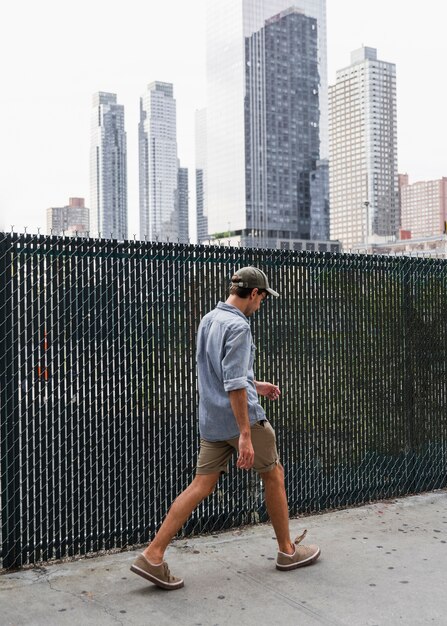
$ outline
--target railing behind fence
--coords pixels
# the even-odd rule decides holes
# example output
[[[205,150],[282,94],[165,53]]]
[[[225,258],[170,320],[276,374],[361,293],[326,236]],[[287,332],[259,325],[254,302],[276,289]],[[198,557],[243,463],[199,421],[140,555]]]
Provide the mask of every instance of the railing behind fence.
[[[278,251],[16,235],[0,236],[1,560],[4,568],[147,542],[175,497],[193,477],[198,442],[195,337],[200,317],[224,298],[233,269],[250,263],[263,268],[282,297],[269,300],[251,322],[257,350],[256,377],[277,382],[283,391],[280,400],[265,407],[277,432],[280,455],[285,466],[290,513],[317,511],[446,486],[447,418],[446,396],[447,312],[447,262],[440,260]],[[230,470],[214,494],[202,504],[185,527],[184,533],[207,532],[267,519],[257,475]]]

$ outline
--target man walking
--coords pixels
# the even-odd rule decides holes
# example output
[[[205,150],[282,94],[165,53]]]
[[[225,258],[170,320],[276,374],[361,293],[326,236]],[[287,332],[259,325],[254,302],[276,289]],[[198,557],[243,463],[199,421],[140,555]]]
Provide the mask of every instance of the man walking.
[[[258,394],[275,401],[280,395],[279,387],[272,383],[255,381],[253,369],[255,347],[253,343],[248,318],[254,314],[269,295],[279,297],[278,293],[270,288],[267,277],[259,268],[245,267],[236,272],[231,281],[230,294],[225,303],[219,302],[213,311],[204,316],[199,326],[197,340],[197,367],[199,394],[199,425],[201,438],[195,478],[173,503],[163,523],[150,544],[131,566],[133,572],[164,589],[177,589],[184,586],[184,580],[171,574],[164,558],[166,548],[199,503],[213,492],[221,474],[227,471],[229,458],[237,451],[237,467],[246,470],[253,468],[262,475],[267,509],[278,542],[277,569],[286,571],[314,563],[320,555],[320,547],[298,545],[305,535],[306,531],[292,543],[290,538],[287,500],[284,483],[284,470],[279,461],[274,430],[266,419],[265,413],[258,400]]]

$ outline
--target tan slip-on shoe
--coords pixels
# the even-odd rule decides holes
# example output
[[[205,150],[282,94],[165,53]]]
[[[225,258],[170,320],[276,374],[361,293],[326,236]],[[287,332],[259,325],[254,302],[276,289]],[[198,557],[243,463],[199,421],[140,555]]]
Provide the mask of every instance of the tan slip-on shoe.
[[[313,564],[317,560],[321,553],[320,549],[317,545],[301,546],[298,545],[307,534],[307,529],[302,534],[295,539],[295,552],[291,555],[282,552],[278,552],[276,566],[278,570],[286,571]]]
[[[184,580],[175,576],[171,575],[167,564],[164,560],[161,564],[157,565],[152,564],[143,554],[140,554],[131,566],[130,570],[161,588],[168,590],[173,590],[178,589],[184,586]]]

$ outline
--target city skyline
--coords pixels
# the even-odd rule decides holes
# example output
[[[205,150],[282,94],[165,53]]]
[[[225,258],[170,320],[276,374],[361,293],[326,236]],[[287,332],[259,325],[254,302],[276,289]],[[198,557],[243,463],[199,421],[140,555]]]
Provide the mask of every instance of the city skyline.
[[[116,93],[120,103],[125,106],[128,143],[129,236],[138,235],[138,98],[147,83],[157,80],[173,82],[178,106],[178,143],[180,162],[191,172],[195,171],[194,148],[194,111],[206,106],[205,81],[205,0],[195,0],[193,7],[180,2],[134,10],[138,6],[131,1],[121,12],[107,11],[108,29],[98,30],[105,2],[98,0],[90,11],[75,6],[63,14],[59,4],[51,0],[44,0],[41,4],[17,7],[9,6],[7,11],[10,28],[1,42],[4,58],[9,58],[0,103],[4,131],[2,135],[2,183],[0,187],[0,226],[8,230],[13,223],[16,230],[45,230],[45,211],[48,206],[61,206],[67,197],[89,197],[89,115],[92,94],[100,90]],[[398,108],[399,172],[408,173],[412,181],[438,179],[446,174],[443,150],[447,137],[442,108],[443,95],[442,64],[447,45],[443,39],[442,23],[446,11],[439,2],[425,2],[424,12],[412,13],[404,2],[386,3],[380,0],[372,6],[360,6],[351,0],[328,1],[327,12],[328,38],[328,84],[334,84],[336,70],[349,65],[349,53],[362,45],[379,48],[381,57],[396,64],[398,75]],[[192,209],[190,223],[195,233],[195,213]],[[195,208],[194,191],[190,196],[190,206]],[[418,47],[414,45],[414,32],[418,32]],[[79,45],[71,45],[77,37]]]

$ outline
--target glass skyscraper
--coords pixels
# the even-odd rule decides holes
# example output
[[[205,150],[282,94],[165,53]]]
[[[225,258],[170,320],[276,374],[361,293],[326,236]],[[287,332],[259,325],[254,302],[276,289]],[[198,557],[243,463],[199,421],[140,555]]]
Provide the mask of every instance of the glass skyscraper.
[[[198,243],[202,243],[208,239],[208,224],[206,200],[206,109],[196,110],[195,119],[195,138],[196,192],[196,217],[197,239]]]
[[[177,198],[177,206],[176,208],[178,216],[178,239],[180,243],[189,243],[189,182],[188,169],[180,166],[179,162],[178,167]]]
[[[173,96],[173,84],[157,81],[148,85],[147,90],[140,100],[139,147],[140,226],[140,238],[149,240],[178,241],[180,237],[177,188],[178,184],[178,170],[176,124],[176,102]]]
[[[97,92],[93,97],[93,102],[91,134],[90,177],[90,228],[92,236],[113,237],[126,240],[128,231],[127,184],[127,142],[124,121],[124,106],[117,104],[117,94],[101,92]]]
[[[224,233],[239,234],[243,245],[258,244],[276,247],[280,241],[303,238],[328,238],[327,205],[327,161],[327,89],[325,0],[304,0],[291,9],[290,0],[229,0],[224,3],[210,1],[208,6],[207,77],[208,92],[206,176],[207,183],[206,198],[209,235],[214,236]],[[319,215],[315,220],[313,206]]]

